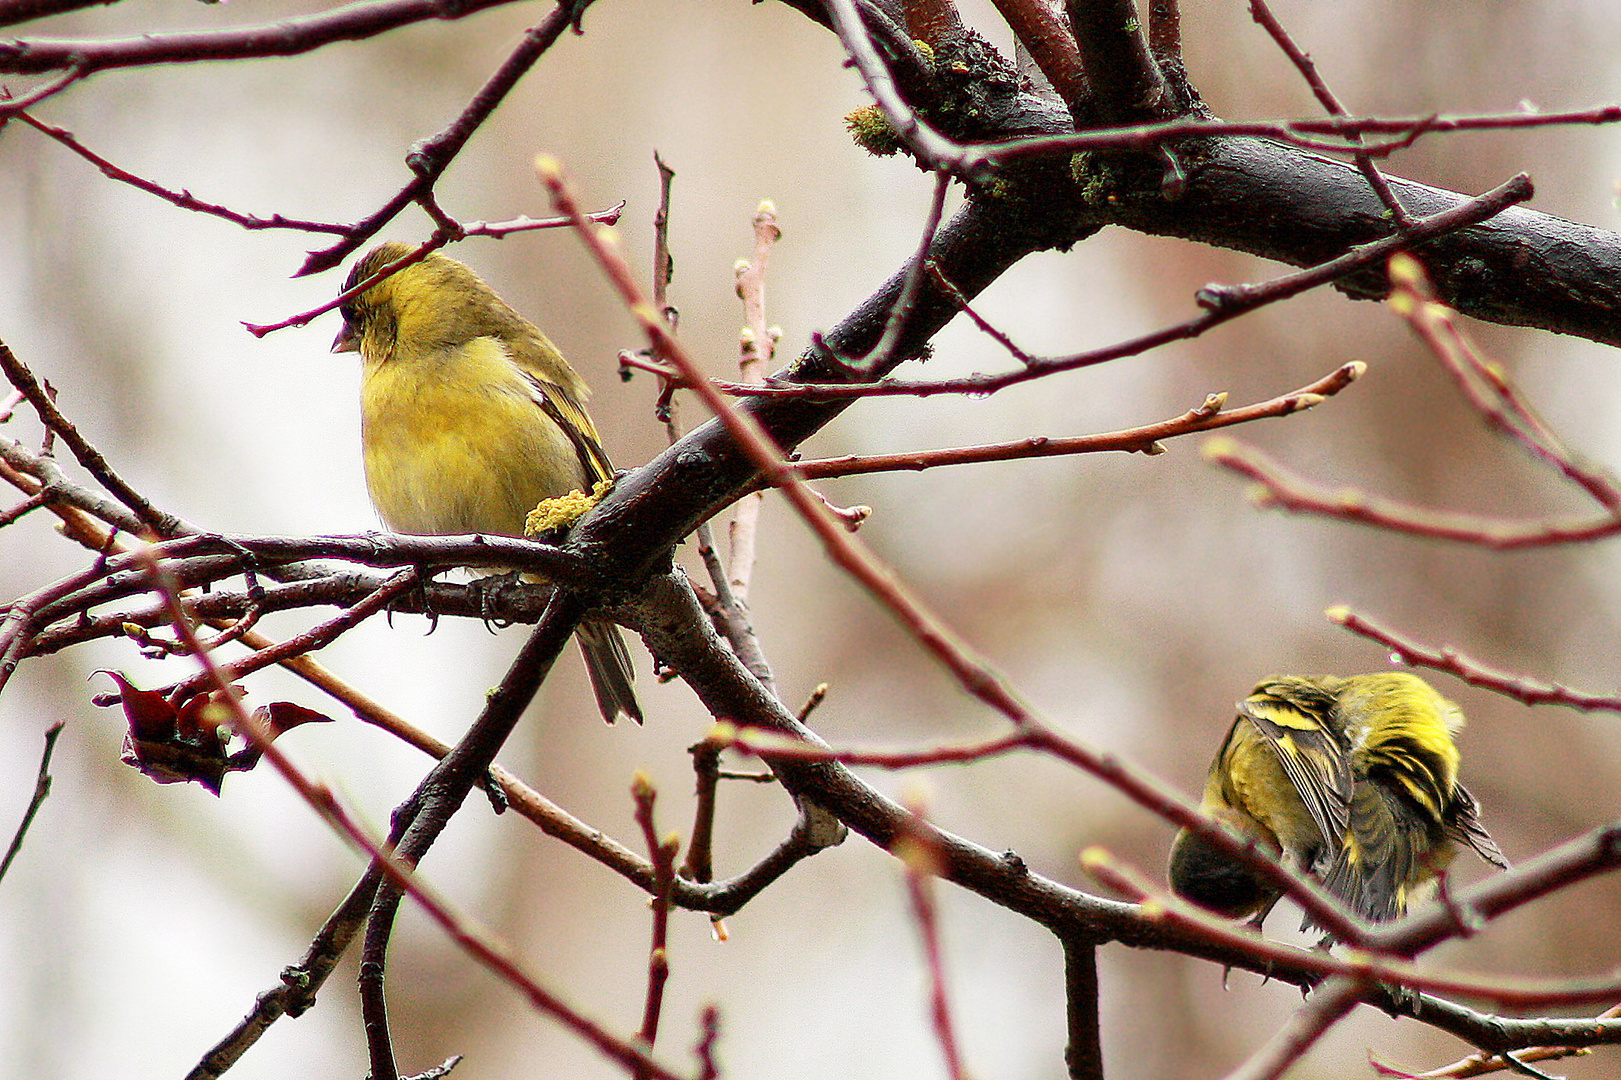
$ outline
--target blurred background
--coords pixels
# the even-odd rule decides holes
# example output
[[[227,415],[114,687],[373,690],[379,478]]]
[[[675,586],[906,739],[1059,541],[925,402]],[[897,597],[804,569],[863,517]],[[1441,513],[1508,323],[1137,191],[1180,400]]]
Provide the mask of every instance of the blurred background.
[[[1599,691],[1616,686],[1621,549],[1611,546],[1495,554],[1259,511],[1185,439],[1160,456],[1051,459],[829,482],[831,499],[875,507],[861,535],[1060,726],[1196,794],[1237,700],[1266,673],[1376,671],[1390,658],[1322,618],[1337,602],[1502,666]],[[110,666],[151,687],[183,673],[117,642],[27,662],[0,701],[0,828],[8,835],[32,788],[43,729],[65,719],[52,792],[0,897],[0,1055],[19,1077],[182,1076],[302,951],[362,866],[268,770],[231,776],[218,800],[195,785],[158,787],[118,762],[122,716],[90,705]],[[259,534],[353,533],[378,527],[361,480],[354,357],[328,355],[337,317],[256,339],[241,328],[312,308],[337,292],[343,272],[290,278],[317,237],[245,230],[148,198],[16,122],[0,138],[0,339],[58,389],[61,407],[142,492],[208,530]],[[671,231],[683,338],[721,376],[734,370],[740,310],[731,285],[760,199],[775,200],[785,236],[772,255],[767,298],[786,360],[870,293],[913,251],[930,184],[904,162],[867,158],[845,136],[841,117],[867,100],[832,36],[783,5],[666,0],[657,9],[602,3],[529,74],[443,179],[439,201],[462,221],[549,212],[530,165],[541,150],[562,158],[588,208],[627,201],[621,234],[638,267],[649,266],[657,150],[677,172]],[[981,399],[873,400],[850,410],[805,449],[811,457],[1117,429],[1177,414],[1222,390],[1234,405],[1271,397],[1360,359],[1368,376],[1322,408],[1234,433],[1313,476],[1439,507],[1516,515],[1584,510],[1573,494],[1492,437],[1402,325],[1381,307],[1324,292],[1271,308],[1189,344]],[[37,110],[127,170],[245,212],[342,221],[365,216],[403,184],[406,148],[447,124],[545,6],[525,4],[284,60],[102,73]],[[941,1077],[918,942],[895,861],[857,838],[800,866],[729,922],[721,944],[702,915],[676,914],[661,1051],[685,1069],[703,1004],[719,1005],[726,1076]],[[1603,0],[1447,5],[1287,0],[1276,10],[1352,111],[1410,114],[1580,107],[1621,98],[1621,9]],[[834,743],[912,745],[992,733],[998,725],[834,568],[779,502],[767,500],[752,608],[789,706],[829,682],[814,725]],[[649,920],[643,894],[512,816],[494,819],[475,798],[423,866],[438,888],[515,943],[530,971],[596,1019],[627,1033],[639,1022]],[[1199,285],[1269,277],[1280,268],[1246,256],[1109,230],[1069,252],[1026,259],[976,305],[1031,353],[1077,352],[1187,317]],[[553,800],[635,847],[630,778],[641,768],[659,785],[662,829],[690,829],[689,755],[708,720],[682,685],[656,686],[638,649],[647,726],[602,726],[572,650],[501,760]],[[1621,719],[1525,707],[1435,676],[1468,713],[1463,772],[1504,852],[1521,860],[1617,814]],[[1080,888],[1079,848],[1101,843],[1160,878],[1172,829],[1082,774],[1028,755],[913,775],[868,774],[884,791],[918,790],[940,824]],[[393,951],[390,999],[401,1069],[415,1072],[465,1052],[458,1078],[621,1075],[478,968],[407,906]],[[1111,947],[1101,955],[1109,1075],[1177,1080],[1223,1076],[1299,1005],[1298,991],[1180,957]],[[1062,1077],[1063,1007],[1060,951],[1040,929],[949,886],[939,890],[952,998],[969,1069],[1008,1080]],[[663,447],[651,379],[617,380],[615,353],[641,339],[572,236],[560,231],[465,243],[453,251],[544,327],[596,389],[593,411],[618,464],[634,467]],[[441,739],[455,740],[517,649],[522,631],[377,618],[324,651],[319,660]],[[1614,229],[1621,134],[1585,128],[1430,138],[1392,164],[1399,175],[1473,192],[1529,170],[1541,210]],[[1471,324],[1477,342],[1509,367],[1548,420],[1590,461],[1621,465],[1621,389],[1610,350],[1584,341]],[[1573,889],[1434,954],[1434,962],[1475,971],[1584,975],[1612,965],[1621,890],[1610,878]],[[1186,63],[1213,110],[1234,119],[1315,114],[1310,94],[1239,3],[1187,5]],[[343,715],[287,737],[285,749],[378,827],[421,776],[426,759]],[[231,1076],[364,1076],[351,956],[306,1017],[279,1022]],[[1451,1038],[1362,1009],[1289,1074],[1304,1078],[1365,1075],[1367,1053],[1421,1071],[1469,1052]],[[17,36],[93,37],[266,22],[308,10],[279,0],[243,7],[155,0],[8,29]],[[780,791],[730,784],[722,793],[716,873],[736,873],[772,847],[793,820]],[[16,597],[87,564],[37,513],[0,534],[0,596]],[[1006,368],[998,346],[960,320],[940,336],[929,376]],[[316,691],[271,672],[249,679],[250,703],[289,699],[334,712]],[[1615,1051],[1555,1066],[1570,1077],[1615,1076]],[[1000,48],[1012,41],[987,4],[963,10]],[[384,236],[417,241],[431,225],[407,213]],[[1295,912],[1284,904],[1268,932],[1294,941]],[[21,415],[3,433],[35,444],[38,431]],[[290,635],[324,612],[264,624]]]

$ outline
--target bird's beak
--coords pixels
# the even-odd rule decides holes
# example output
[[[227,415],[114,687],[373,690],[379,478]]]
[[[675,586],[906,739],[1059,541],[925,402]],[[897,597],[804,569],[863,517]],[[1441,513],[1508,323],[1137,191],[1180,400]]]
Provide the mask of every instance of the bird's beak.
[[[346,320],[333,342],[331,349],[332,353],[349,352],[355,352],[359,350],[359,338],[352,325]]]

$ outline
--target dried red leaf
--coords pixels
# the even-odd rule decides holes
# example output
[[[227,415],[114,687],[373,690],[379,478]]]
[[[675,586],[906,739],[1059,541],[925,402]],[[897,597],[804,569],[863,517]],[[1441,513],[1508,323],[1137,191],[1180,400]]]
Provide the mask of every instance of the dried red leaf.
[[[178,706],[160,691],[140,689],[116,671],[102,671],[119,685],[120,703],[129,726],[120,759],[157,783],[168,784],[195,781],[219,796],[223,777],[230,767],[226,752],[227,734],[207,713],[211,695],[199,695]]]
[[[255,710],[255,717],[270,730],[273,739],[302,724],[314,722],[333,722],[333,718],[324,714],[292,702],[272,702]]]
[[[135,738],[158,740],[173,738],[177,731],[177,714],[173,705],[161,691],[138,689],[120,674],[103,668],[95,673],[108,675],[118,684],[122,707],[130,726],[131,733]]]
[[[218,796],[225,773],[252,769],[261,757],[260,748],[250,744],[228,754],[232,739],[222,691],[193,695],[177,705],[162,691],[140,689],[116,671],[102,671],[119,685],[119,700],[129,725],[120,759],[156,782],[165,784],[196,781]],[[313,722],[331,722],[333,718],[291,702],[275,702],[257,709],[254,717],[267,729],[271,740],[300,725]],[[232,687],[233,692],[242,693],[241,687]]]

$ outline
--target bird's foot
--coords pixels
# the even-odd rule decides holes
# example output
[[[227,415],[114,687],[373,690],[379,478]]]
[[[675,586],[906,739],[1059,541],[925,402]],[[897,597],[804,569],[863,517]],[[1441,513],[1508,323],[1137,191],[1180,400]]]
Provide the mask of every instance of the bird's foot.
[[[496,614],[502,607],[503,596],[507,591],[522,587],[524,583],[521,572],[513,571],[476,578],[466,584],[468,592],[478,607],[480,617],[490,629],[504,629],[511,621]]]

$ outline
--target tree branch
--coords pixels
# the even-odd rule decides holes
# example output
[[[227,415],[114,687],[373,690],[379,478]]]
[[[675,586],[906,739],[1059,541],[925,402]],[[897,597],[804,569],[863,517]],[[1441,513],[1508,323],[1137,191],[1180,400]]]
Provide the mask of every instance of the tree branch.
[[[346,5],[331,11],[264,24],[229,29],[152,34],[103,41],[36,39],[0,40],[0,73],[31,74],[77,68],[84,74],[129,67],[297,55],[341,41],[362,40],[418,21],[459,19],[513,0],[379,0]]]

